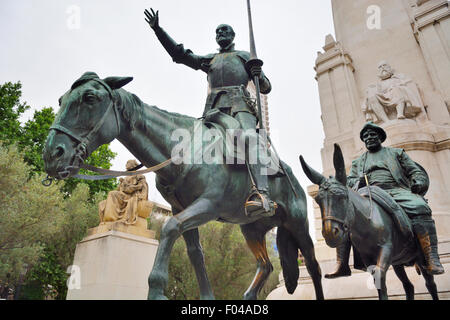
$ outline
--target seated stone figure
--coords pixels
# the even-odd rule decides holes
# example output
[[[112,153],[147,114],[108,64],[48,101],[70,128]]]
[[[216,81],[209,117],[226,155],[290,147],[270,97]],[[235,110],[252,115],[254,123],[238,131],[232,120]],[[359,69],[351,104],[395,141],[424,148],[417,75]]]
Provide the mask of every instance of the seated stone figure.
[[[417,114],[421,112],[424,107],[417,85],[409,78],[402,74],[395,73],[389,64],[385,61],[381,61],[378,66],[379,71],[378,76],[380,79],[377,84],[373,84],[368,87],[366,93],[366,98],[362,106],[362,110],[366,117],[366,121],[381,122],[386,122],[390,120],[389,115],[396,112],[397,119],[414,118]]]
[[[432,212],[423,196],[427,192],[429,184],[428,175],[423,168],[411,159],[403,149],[384,147],[380,144],[386,140],[386,132],[380,127],[370,122],[363,127],[360,133],[360,138],[365,144],[368,151],[352,162],[352,166],[347,181],[348,187],[358,190],[365,187],[367,181],[370,186],[377,186],[386,192],[401,208],[411,221],[412,229],[426,260],[426,268],[429,274],[435,275],[444,273],[444,269],[440,262],[437,248],[438,242],[434,220],[432,218]],[[324,276],[328,278],[333,278],[351,275],[348,262],[351,246],[350,241],[337,247],[337,268],[335,272]],[[357,267],[355,258],[355,269]]]
[[[121,222],[127,225],[134,225],[138,222],[138,217],[147,218],[150,212],[151,206],[148,201],[148,186],[145,178],[142,174],[135,176],[128,176],[124,178],[120,178],[120,183],[118,189],[113,191],[109,192],[107,199],[99,203],[100,225],[110,222]],[[134,160],[129,160],[126,165],[126,169],[129,171],[138,166],[138,163]]]

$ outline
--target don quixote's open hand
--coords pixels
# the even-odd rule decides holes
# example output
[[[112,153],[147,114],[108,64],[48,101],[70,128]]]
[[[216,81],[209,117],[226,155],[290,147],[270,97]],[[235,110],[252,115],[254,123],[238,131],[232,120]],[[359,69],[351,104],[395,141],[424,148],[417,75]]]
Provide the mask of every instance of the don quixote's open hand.
[[[152,29],[155,29],[159,27],[159,11],[156,11],[156,14],[155,11],[151,8],[150,7],[151,12],[149,12],[146,8],[144,12],[146,17],[146,21]]]

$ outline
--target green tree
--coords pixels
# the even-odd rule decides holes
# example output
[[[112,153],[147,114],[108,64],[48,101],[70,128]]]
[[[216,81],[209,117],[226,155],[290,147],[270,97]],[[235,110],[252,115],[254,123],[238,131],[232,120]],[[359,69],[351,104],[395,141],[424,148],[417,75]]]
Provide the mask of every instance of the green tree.
[[[250,284],[256,272],[256,260],[247,245],[237,225],[227,224],[216,222],[211,222],[199,228],[201,242],[204,252],[207,271],[216,299],[226,300],[233,299],[241,299],[244,293]],[[199,291],[195,273],[188,257],[184,240],[180,237],[175,243],[171,256],[169,268],[169,281],[166,293],[170,300],[200,299]],[[259,299],[263,299],[278,285],[278,276],[281,269],[279,261],[271,245],[268,245],[268,251],[274,270],[260,294]],[[155,230],[158,238],[162,223],[152,218],[150,222],[150,227]]]
[[[44,175],[29,177],[29,167],[22,159],[23,155],[14,145],[7,147],[0,145],[0,279],[7,279],[9,273],[9,281],[16,285],[23,280],[34,288],[35,298],[39,296],[43,297],[45,293],[44,288],[50,285],[56,290],[57,298],[65,298],[66,288],[65,283],[67,278],[66,269],[72,263],[75,246],[84,236],[88,228],[98,224],[98,208],[94,202],[105,196],[97,193],[95,201],[89,201],[90,196],[88,186],[83,184],[74,189],[71,195],[65,198],[56,185],[45,187],[40,183]],[[26,279],[20,278],[27,270]]]
[[[60,217],[61,222],[52,238],[46,240],[43,244],[44,248],[38,263],[31,268],[27,277],[27,285],[21,297],[23,299],[38,298],[29,293],[39,294],[41,298],[49,296],[55,299],[65,299],[67,294],[67,286],[66,284],[68,277],[67,269],[73,262],[76,246],[86,234],[87,230],[99,224],[98,210],[97,203],[104,198],[102,194],[98,193],[93,201],[89,201],[90,197],[88,185],[80,184],[75,188],[70,197],[65,198],[63,202]]]
[[[52,108],[45,108],[35,111],[32,119],[27,121],[24,125],[21,124],[20,119],[24,112],[30,108],[26,103],[20,103],[21,94],[21,82],[15,83],[8,82],[0,86],[0,139],[6,146],[16,142],[23,153],[25,162],[30,165],[30,172],[33,174],[39,174],[44,172],[44,165],[42,157],[43,150],[50,127],[56,116]],[[79,183],[83,183],[89,185],[90,195],[92,198],[98,192],[107,192],[117,187],[117,183],[116,179],[93,181],[81,180],[72,178],[67,180],[62,190],[66,195],[72,193]],[[86,163],[95,166],[110,169],[112,161],[117,154],[111,151],[109,145],[103,145],[91,154]],[[82,169],[79,173],[86,174],[93,174]]]
[[[0,86],[0,141],[10,144],[18,141],[22,133],[21,127],[19,119],[24,112],[30,108],[26,103],[21,103],[20,98],[22,94],[21,89],[21,82],[15,83],[8,82]]]
[[[31,265],[36,262],[43,248],[38,240],[49,238],[56,232],[59,223],[58,204],[62,196],[56,187],[44,188],[38,179],[28,179],[28,167],[21,159],[21,155],[15,147],[6,148],[0,145],[0,206],[1,210],[0,221],[0,275],[3,279],[9,272],[12,281],[17,280],[25,264]]]
[[[42,156],[42,152],[49,132],[50,127],[54,120],[55,116],[52,108],[45,108],[41,110],[35,111],[32,119],[27,121],[21,128],[21,134],[18,140],[19,148],[24,151],[24,159],[26,163],[30,165],[33,172],[38,174],[44,172],[44,164]]]
[[[49,129],[55,118],[55,114],[52,108],[46,108],[34,112],[33,118],[22,124],[20,119],[24,112],[30,108],[26,103],[20,102],[21,94],[21,84],[8,82],[0,86],[0,261],[0,282],[8,281],[17,284],[24,282],[23,298],[42,298],[49,294],[46,290],[50,284],[56,298],[64,299],[66,294],[67,267],[72,263],[76,244],[84,237],[88,228],[98,224],[98,202],[106,197],[106,193],[118,186],[115,179],[99,181],[81,181],[77,179],[70,179],[54,184],[50,187],[42,187],[41,180],[45,177],[42,153]],[[110,150],[108,145],[103,145],[85,161],[97,167],[110,168],[112,159],[117,155]],[[22,277],[27,270],[26,278]]]

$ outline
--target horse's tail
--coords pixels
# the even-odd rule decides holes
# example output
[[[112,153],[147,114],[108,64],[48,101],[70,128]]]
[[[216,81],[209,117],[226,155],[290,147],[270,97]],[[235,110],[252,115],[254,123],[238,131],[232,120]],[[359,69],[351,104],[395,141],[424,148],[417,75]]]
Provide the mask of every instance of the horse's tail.
[[[283,227],[278,227],[277,234],[277,246],[280,258],[281,265],[286,289],[289,294],[293,294],[297,286],[298,282],[299,275],[298,256],[298,247],[295,240],[289,231]]]

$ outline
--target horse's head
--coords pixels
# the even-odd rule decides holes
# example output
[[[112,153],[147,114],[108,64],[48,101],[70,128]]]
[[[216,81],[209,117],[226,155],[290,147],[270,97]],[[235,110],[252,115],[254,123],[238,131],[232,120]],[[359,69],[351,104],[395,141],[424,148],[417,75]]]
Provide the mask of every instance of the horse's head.
[[[114,91],[131,81],[132,77],[109,77],[101,80],[94,72],[86,72],[81,78],[75,81],[70,90],[63,95],[59,100],[60,109],[52,126],[45,145],[43,156],[46,172],[51,176],[60,179],[64,179],[74,175],[79,171],[79,164],[85,160],[89,155],[101,145],[110,142],[119,135],[120,130],[119,121],[119,116],[116,104],[118,94]]]
[[[348,189],[346,186],[346,176],[344,160],[339,145],[335,144],[333,161],[336,172],[336,177],[326,178],[306,164],[302,156],[300,156],[300,160],[303,170],[309,179],[315,184],[319,185],[319,190],[315,200],[320,207],[322,220],[322,233],[327,244],[331,247],[337,246],[347,239],[349,228],[352,218],[352,208],[348,196]]]

